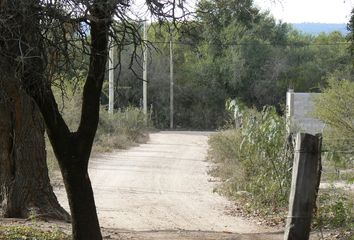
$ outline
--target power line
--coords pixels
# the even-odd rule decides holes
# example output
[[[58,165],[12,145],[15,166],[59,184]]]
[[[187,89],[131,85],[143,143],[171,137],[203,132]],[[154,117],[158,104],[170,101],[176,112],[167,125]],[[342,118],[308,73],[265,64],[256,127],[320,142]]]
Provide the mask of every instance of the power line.
[[[259,45],[281,47],[297,47],[318,46],[340,46],[349,45],[352,44],[347,42],[327,43],[301,43],[283,44],[263,43],[238,43],[234,42],[226,43],[213,43],[203,42],[199,43],[183,42],[174,41],[173,44],[178,45],[190,45],[190,46],[198,44],[205,45],[226,46],[252,46]],[[168,44],[171,42],[169,41],[149,41],[149,43],[156,44]]]

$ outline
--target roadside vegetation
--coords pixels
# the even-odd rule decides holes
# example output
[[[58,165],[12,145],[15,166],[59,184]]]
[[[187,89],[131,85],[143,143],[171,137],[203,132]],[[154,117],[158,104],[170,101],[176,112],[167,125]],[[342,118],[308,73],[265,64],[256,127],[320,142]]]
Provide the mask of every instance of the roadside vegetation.
[[[46,231],[40,230],[36,228],[24,226],[4,226],[0,225],[0,239],[3,240],[69,240],[72,238],[60,231]]]
[[[244,107],[241,103],[227,104],[227,109],[231,110],[232,121],[226,125],[225,129],[210,137],[210,147],[209,158],[217,164],[210,173],[221,180],[221,184],[217,187],[217,191],[228,196],[237,202],[241,213],[262,218],[271,225],[278,224],[284,224],[286,219],[291,179],[291,173],[293,157],[293,144],[291,138],[287,136],[285,119],[278,114],[273,107],[266,107],[261,111]],[[316,101],[316,108],[315,115],[323,121],[328,124],[324,133],[322,161],[323,167],[321,182],[325,184],[319,191],[317,202],[317,210],[314,214],[313,226],[319,231],[326,231],[335,229],[343,239],[350,239],[350,236],[354,236],[354,191],[347,189],[354,183],[353,124],[354,84],[348,80],[336,81],[332,79],[327,87]]]
[[[274,107],[265,107],[261,112],[254,109],[244,108],[242,111],[238,110],[242,115],[242,127],[232,127],[211,136],[209,141],[210,147],[209,158],[216,163],[216,168],[211,171],[212,175],[221,179],[222,182],[218,189],[219,192],[223,193],[241,203],[242,210],[250,214],[256,213],[262,216],[271,216],[270,221],[281,221],[286,211],[291,179],[292,151],[292,145],[287,140],[285,124],[285,119],[277,114]]]
[[[323,135],[323,155],[324,169],[322,175],[322,182],[326,183],[326,188],[320,190],[319,200],[319,207],[315,223],[320,227],[328,228],[335,227],[354,230],[354,190],[353,186],[354,182],[354,82],[348,77],[337,74],[329,76],[328,81],[328,85],[315,100],[315,108],[314,115],[326,124]],[[354,238],[354,231],[352,233]]]
[[[92,149],[93,153],[109,152],[118,149],[125,149],[147,141],[149,137],[149,131],[154,130],[148,115],[147,117],[139,107],[128,107],[120,111],[115,111],[114,114],[109,114],[105,106],[102,106],[100,112],[100,117],[97,131],[95,136],[93,148]],[[69,92],[64,96],[59,95],[55,96],[59,99],[62,98],[61,105],[63,116],[71,130],[76,130],[80,117],[80,111],[81,107],[80,94],[76,91],[71,93]],[[48,138],[46,138],[47,160],[50,176],[57,175],[56,171],[60,169],[55,158],[55,156]]]

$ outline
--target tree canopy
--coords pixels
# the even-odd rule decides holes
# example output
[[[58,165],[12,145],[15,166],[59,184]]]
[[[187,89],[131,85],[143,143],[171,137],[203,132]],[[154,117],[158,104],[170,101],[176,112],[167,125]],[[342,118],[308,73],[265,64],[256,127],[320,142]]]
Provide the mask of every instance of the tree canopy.
[[[352,67],[346,37],[339,32],[323,33],[315,36],[302,33],[294,29],[290,24],[278,22],[268,13],[261,12],[254,6],[252,1],[241,1],[237,0],[225,1],[203,0],[197,6],[197,15],[182,25],[179,31],[174,33],[175,119],[177,126],[184,128],[214,129],[223,125],[227,113],[224,106],[227,99],[236,98],[251,106],[261,109],[266,105],[274,105],[279,113],[284,112],[285,97],[288,87],[300,92],[319,92],[322,87],[326,86],[326,77],[335,72],[339,74],[345,74],[352,71]],[[158,28],[156,23],[151,23],[149,30],[149,41],[159,50],[150,52],[148,69],[149,105],[153,105],[153,118],[156,126],[160,128],[168,127],[169,111],[169,69],[168,65],[169,49],[169,33],[170,29]],[[125,65],[120,71],[118,83],[131,89],[118,89],[118,99],[116,107],[123,108],[131,104],[139,105],[140,99],[142,94],[139,79],[128,70],[129,66]],[[141,60],[132,65],[137,75],[141,75]],[[129,56],[129,48],[125,48],[125,52]],[[122,59],[127,59],[123,54]]]
[[[27,1],[16,0],[0,2],[1,19],[0,28],[0,55],[1,71],[7,76],[11,76],[4,84],[16,84],[23,89],[37,104],[46,125],[46,130],[61,170],[71,210],[73,239],[95,240],[102,239],[97,216],[93,193],[88,172],[89,158],[99,119],[100,101],[102,87],[105,76],[109,45],[108,36],[112,35],[113,43],[120,47],[127,45],[138,46],[142,41],[140,34],[132,18],[132,0],[31,0]],[[81,117],[77,130],[71,131],[63,118],[53,93],[52,86],[62,86],[72,79],[73,85],[83,78],[83,85]],[[169,1],[149,0],[145,2],[151,14],[161,21],[166,20],[175,21],[178,13],[177,9],[184,9],[183,1]],[[119,21],[118,27],[112,28],[113,19]],[[132,56],[136,55],[134,50]]]

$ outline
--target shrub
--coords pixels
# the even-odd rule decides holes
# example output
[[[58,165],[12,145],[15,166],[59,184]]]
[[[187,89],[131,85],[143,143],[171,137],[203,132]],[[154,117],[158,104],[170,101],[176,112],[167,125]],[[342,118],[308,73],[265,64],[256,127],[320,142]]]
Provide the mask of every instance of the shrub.
[[[277,114],[273,107],[265,107],[261,113],[253,109],[247,109],[242,112],[242,128],[236,128],[221,132],[211,137],[209,142],[211,147],[210,156],[219,163],[217,168],[213,172],[216,176],[221,177],[224,181],[222,189],[227,195],[242,197],[242,199],[247,201],[252,208],[260,208],[267,209],[273,212],[276,209],[282,209],[287,207],[288,196],[290,187],[291,176],[292,150],[287,151],[287,142],[286,135],[285,120]]]
[[[349,80],[340,80],[334,75],[328,79],[328,87],[324,89],[320,95],[314,99],[315,105],[314,115],[326,124],[326,127],[324,133],[324,147],[327,152],[325,157],[333,163],[336,167],[340,165],[345,168],[349,166],[353,167],[354,131],[354,82]]]
[[[332,128],[336,130],[343,138],[347,138],[354,139],[354,82],[347,80],[338,80],[333,77],[328,80],[329,84],[327,88],[323,89],[323,92],[315,100],[315,108],[314,115]]]
[[[106,110],[102,109],[100,115],[100,119],[95,139],[94,145],[94,149],[108,150],[117,149],[123,149],[133,145],[137,143],[141,143],[146,141],[148,137],[148,131],[151,127],[150,122],[145,115],[142,110],[134,107],[129,107],[123,112],[114,113],[113,115],[109,114]]]
[[[318,202],[318,207],[317,212],[314,218],[314,225],[319,228],[344,228],[344,230],[349,229],[354,230],[354,207],[353,196],[354,195],[339,189],[331,188],[329,189],[321,189],[317,202]]]

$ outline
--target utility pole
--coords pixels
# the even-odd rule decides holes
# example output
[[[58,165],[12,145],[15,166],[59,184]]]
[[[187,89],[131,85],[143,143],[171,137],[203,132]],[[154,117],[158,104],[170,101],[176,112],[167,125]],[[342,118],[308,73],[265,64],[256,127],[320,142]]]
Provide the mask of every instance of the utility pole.
[[[113,40],[111,36],[110,41],[110,46],[111,44],[109,51],[109,99],[108,112],[111,114],[113,114],[114,110],[114,53]]]
[[[172,31],[170,34],[170,128],[173,129],[174,125],[174,88],[173,63],[173,40]]]
[[[144,114],[147,114],[147,47],[145,44],[144,48],[143,55],[143,110]],[[143,39],[144,37],[144,41],[146,44],[147,38],[147,22],[145,18],[144,23],[144,34]]]

